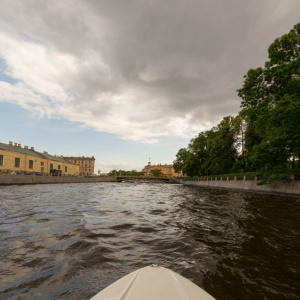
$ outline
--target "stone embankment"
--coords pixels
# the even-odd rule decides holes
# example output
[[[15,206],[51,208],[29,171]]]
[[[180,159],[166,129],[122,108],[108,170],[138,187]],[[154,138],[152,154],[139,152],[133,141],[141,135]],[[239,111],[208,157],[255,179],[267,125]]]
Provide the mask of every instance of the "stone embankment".
[[[242,190],[256,192],[275,194],[283,194],[296,195],[300,195],[300,180],[293,180],[289,183],[279,182],[274,182],[270,184],[266,185],[257,185],[257,180],[248,180],[244,177],[245,178],[241,180],[233,179],[235,180],[223,179],[217,178],[209,180],[193,179],[189,179],[177,180],[177,182],[187,185],[202,186],[202,187],[217,188],[238,190]]]
[[[104,177],[100,176],[92,177],[83,177],[61,176],[49,176],[27,175],[6,175],[2,174],[1,176],[0,174],[0,185],[14,185],[37,184],[46,184],[69,183],[81,183],[104,182],[116,182],[118,178],[114,177]]]

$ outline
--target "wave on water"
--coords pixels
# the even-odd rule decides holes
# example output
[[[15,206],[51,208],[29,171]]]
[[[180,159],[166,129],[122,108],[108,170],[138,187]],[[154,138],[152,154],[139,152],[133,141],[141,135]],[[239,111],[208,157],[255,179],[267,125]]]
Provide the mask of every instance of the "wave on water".
[[[187,187],[182,185],[146,184],[93,183],[89,184],[40,185],[28,186],[0,187],[0,299],[88,299],[119,278],[137,269],[153,263],[158,263],[181,274],[205,289],[217,299],[299,299],[298,273],[300,262],[299,252],[300,220],[300,201],[293,198],[227,191],[208,190],[197,187]]]

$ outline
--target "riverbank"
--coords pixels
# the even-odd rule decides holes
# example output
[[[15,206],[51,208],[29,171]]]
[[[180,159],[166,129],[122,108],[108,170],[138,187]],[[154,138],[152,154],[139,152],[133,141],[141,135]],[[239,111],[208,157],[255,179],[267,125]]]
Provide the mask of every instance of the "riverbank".
[[[206,187],[226,189],[240,190],[256,192],[262,193],[277,194],[300,195],[300,180],[293,180],[289,183],[279,182],[274,182],[270,184],[266,185],[257,185],[257,180],[247,180],[244,178],[243,180],[239,180],[235,179],[236,180],[220,179],[207,180],[193,179],[185,179],[175,180],[179,183],[186,185],[201,186]]]
[[[61,176],[50,176],[28,175],[10,175],[2,174],[0,177],[0,185],[17,185],[40,184],[46,184],[69,183],[80,183],[103,182],[116,182],[118,178],[114,177],[103,177],[99,176],[93,177],[83,177]]]
[[[171,183],[178,183],[186,185],[199,186],[224,189],[240,190],[263,193],[275,194],[300,195],[300,180],[293,180],[289,183],[277,182],[267,185],[257,185],[257,180],[246,180],[245,178],[242,180],[235,179],[231,180],[222,178],[224,179],[213,179],[209,180],[193,179],[173,179],[168,182]],[[11,185],[45,184],[78,183],[108,182],[116,182],[118,181],[117,177],[102,177],[98,176],[94,177],[82,177],[60,176],[49,176],[27,175],[12,175],[0,174],[0,186]]]

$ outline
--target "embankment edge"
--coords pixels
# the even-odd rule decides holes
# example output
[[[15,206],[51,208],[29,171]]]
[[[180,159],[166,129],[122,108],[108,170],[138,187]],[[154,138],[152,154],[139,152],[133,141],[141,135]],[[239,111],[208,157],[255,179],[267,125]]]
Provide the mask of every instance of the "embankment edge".
[[[176,182],[186,185],[199,186],[213,188],[238,190],[256,192],[260,193],[277,194],[296,195],[294,196],[300,195],[300,180],[293,180],[289,183],[279,182],[274,182],[270,184],[266,185],[257,185],[257,180],[176,180]]]
[[[82,183],[103,182],[116,182],[118,178],[114,177],[79,177],[57,176],[47,176],[27,175],[0,175],[0,185],[19,185],[38,184],[42,184],[77,183]]]

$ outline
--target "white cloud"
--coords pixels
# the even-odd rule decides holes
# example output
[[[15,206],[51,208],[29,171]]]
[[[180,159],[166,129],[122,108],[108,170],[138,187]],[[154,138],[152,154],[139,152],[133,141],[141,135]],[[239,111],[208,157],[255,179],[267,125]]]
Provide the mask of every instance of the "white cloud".
[[[9,102],[11,102],[20,106],[25,109],[27,109],[33,112],[35,112],[39,111],[39,107],[40,107],[46,104],[46,103],[42,97],[34,92],[23,84],[24,83],[17,83],[13,85],[9,83],[1,81],[0,82],[0,91],[1,89],[0,97],[0,101]]]

